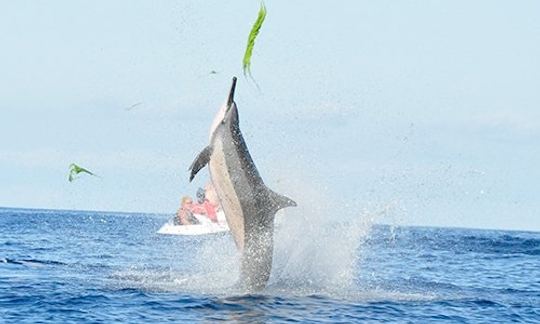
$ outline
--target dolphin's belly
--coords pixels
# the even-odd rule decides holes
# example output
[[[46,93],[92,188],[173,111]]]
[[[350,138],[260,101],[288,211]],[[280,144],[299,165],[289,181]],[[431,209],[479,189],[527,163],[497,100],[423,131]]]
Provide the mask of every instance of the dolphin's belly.
[[[270,276],[273,253],[273,225],[275,210],[275,203],[270,197],[271,192],[264,184],[252,160],[239,130],[232,131],[224,127],[218,127],[213,136],[211,142],[212,151],[209,161],[209,167],[211,178],[223,208],[232,235],[238,248],[242,252],[241,269],[241,283],[248,291],[257,291],[264,288]]]
[[[244,216],[240,200],[235,190],[234,183],[234,175],[230,175],[227,165],[226,157],[224,152],[223,143],[220,139],[213,142],[213,152],[209,164],[209,168],[213,184],[218,195],[221,205],[224,210],[229,227],[239,251],[242,251],[244,247]]]

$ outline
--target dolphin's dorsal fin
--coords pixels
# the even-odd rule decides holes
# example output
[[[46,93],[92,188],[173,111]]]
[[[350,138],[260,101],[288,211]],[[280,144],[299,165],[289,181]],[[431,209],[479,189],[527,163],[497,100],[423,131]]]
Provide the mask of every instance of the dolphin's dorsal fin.
[[[269,189],[268,188],[270,199],[273,201],[275,210],[277,211],[283,208],[290,207],[295,207],[297,206],[296,202],[289,198],[283,195],[277,193]]]
[[[189,180],[191,182],[197,173],[209,162],[211,154],[212,154],[212,148],[211,146],[207,146],[199,153],[189,168],[188,171],[190,170],[191,172]]]

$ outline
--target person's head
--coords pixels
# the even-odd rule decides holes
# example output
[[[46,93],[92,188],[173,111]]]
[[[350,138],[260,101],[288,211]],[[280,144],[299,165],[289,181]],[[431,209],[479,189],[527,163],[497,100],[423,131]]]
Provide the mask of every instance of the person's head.
[[[205,190],[203,188],[199,188],[196,194],[198,203],[202,204],[205,200]]]
[[[182,207],[189,207],[191,206],[193,202],[192,198],[188,196],[184,196],[182,199]]]

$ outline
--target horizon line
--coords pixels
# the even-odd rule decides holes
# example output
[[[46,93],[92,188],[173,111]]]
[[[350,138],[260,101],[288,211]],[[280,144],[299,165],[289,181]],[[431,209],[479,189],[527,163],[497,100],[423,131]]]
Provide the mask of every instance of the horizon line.
[[[3,209],[26,210],[31,211],[49,211],[72,212],[81,212],[102,213],[117,214],[160,215],[164,216],[169,215],[175,213],[153,212],[127,211],[115,211],[95,210],[73,209],[44,208],[26,207],[20,207],[0,206],[0,210]],[[513,229],[491,228],[464,227],[462,226],[442,226],[432,225],[410,224],[397,224],[379,223],[375,222],[373,225],[393,227],[433,228],[438,229],[464,229],[469,230],[492,231],[506,231],[513,232],[536,233],[540,233],[540,230],[528,229]]]

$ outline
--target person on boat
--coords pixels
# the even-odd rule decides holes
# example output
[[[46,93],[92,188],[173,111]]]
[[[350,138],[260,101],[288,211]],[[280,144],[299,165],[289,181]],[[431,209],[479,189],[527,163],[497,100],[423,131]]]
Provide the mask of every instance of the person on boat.
[[[198,224],[199,222],[193,214],[193,202],[192,198],[188,196],[184,196],[182,199],[180,208],[177,212],[175,219],[175,225],[189,225]]]
[[[200,187],[197,192],[197,196],[198,204],[193,204],[192,211],[194,213],[204,215],[209,218],[213,222],[217,222],[217,210],[216,206],[209,201],[206,197],[206,190]]]

